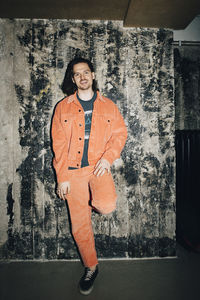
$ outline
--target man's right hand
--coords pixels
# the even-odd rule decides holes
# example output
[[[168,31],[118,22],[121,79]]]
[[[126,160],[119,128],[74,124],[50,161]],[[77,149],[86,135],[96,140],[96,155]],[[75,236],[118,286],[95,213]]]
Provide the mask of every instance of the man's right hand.
[[[58,183],[56,192],[57,192],[58,197],[62,199],[62,200],[66,200],[66,197],[69,192],[70,194],[70,183],[69,181],[65,181],[67,182]]]

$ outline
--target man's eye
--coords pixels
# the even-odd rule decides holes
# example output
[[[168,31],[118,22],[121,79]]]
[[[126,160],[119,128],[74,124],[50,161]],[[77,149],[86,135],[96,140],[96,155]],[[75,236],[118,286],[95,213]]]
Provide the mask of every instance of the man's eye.
[[[76,73],[75,72],[74,77],[79,77],[79,75],[80,74]]]

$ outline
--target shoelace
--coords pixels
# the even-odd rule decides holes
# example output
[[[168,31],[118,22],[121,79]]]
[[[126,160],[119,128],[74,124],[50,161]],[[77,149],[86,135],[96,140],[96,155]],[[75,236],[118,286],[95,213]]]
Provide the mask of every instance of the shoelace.
[[[86,281],[90,280],[95,271],[96,270],[93,271],[89,269],[87,269],[87,272],[85,277],[85,281]]]

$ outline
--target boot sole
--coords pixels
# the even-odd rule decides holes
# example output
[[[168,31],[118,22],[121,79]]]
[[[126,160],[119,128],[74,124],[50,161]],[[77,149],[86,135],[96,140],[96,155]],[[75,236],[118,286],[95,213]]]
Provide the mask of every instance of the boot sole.
[[[86,290],[86,291],[81,289],[79,284],[79,292],[83,295],[88,295],[92,292],[93,288],[93,285],[90,289]]]

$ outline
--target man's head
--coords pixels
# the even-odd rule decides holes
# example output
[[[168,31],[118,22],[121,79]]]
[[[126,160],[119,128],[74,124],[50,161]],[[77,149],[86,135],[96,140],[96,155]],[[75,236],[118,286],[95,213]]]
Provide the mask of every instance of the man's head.
[[[87,90],[85,89],[92,88],[94,92],[95,91],[97,90],[97,85],[95,80],[94,69],[92,63],[88,60],[84,58],[80,57],[78,57],[73,59],[73,60],[69,62],[62,85],[62,90],[65,94],[69,95],[73,94],[77,89]]]

